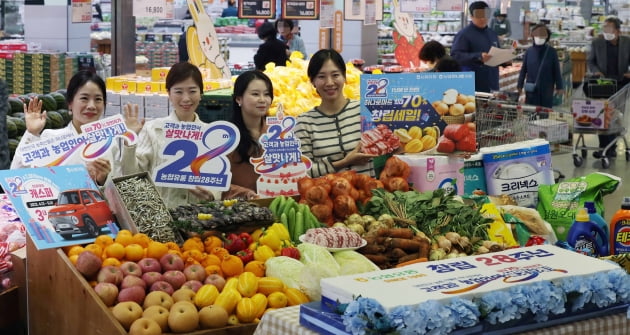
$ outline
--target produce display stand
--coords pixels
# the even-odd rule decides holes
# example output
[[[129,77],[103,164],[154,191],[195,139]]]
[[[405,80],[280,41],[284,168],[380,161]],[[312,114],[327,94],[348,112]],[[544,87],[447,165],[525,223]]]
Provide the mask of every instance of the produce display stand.
[[[27,253],[28,319],[30,335],[58,335],[77,334],[107,335],[128,334],[103,303],[90,285],[76,269],[61,249],[37,250],[31,238],[27,235]],[[195,331],[186,335],[241,335],[254,334],[257,324],[245,324],[216,329]]]

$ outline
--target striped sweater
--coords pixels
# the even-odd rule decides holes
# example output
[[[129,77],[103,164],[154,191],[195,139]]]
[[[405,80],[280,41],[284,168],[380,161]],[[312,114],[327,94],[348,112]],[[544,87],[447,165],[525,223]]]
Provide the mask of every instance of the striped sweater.
[[[349,100],[342,110],[335,115],[329,116],[323,113],[316,108],[298,116],[295,135],[300,139],[302,153],[313,161],[313,166],[310,172],[311,177],[317,177],[337,172],[331,163],[341,160],[359,144],[361,138],[360,105],[358,101]],[[354,165],[345,168],[362,173],[374,176],[373,164],[369,163],[364,165]]]

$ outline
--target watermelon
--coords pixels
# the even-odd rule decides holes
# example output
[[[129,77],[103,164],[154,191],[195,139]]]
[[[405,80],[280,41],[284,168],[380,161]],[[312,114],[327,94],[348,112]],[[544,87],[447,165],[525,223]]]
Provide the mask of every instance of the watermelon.
[[[8,99],[8,100],[10,111],[9,109],[9,114],[12,115],[15,113],[23,113],[24,111],[24,102],[18,98],[16,97],[12,97]]]
[[[64,118],[64,125],[66,125],[72,120],[72,116],[67,109],[60,109],[56,111]]]
[[[19,112],[21,113],[15,113],[11,115],[13,117],[19,119],[24,120],[25,116],[24,112]]]
[[[42,103],[42,110],[49,111],[56,111],[57,109],[57,102],[53,96],[47,94],[45,95],[39,95],[38,98]]]
[[[58,110],[63,109],[67,109],[67,104],[66,99],[64,95],[58,92],[52,92],[48,95],[52,96],[55,99],[57,108],[56,109]]]
[[[62,115],[58,113],[55,111],[47,111],[46,116],[47,114],[47,123],[46,121],[47,125],[50,119],[50,125],[52,129],[56,129],[64,127],[66,123]]]
[[[6,125],[8,138],[13,138],[17,137],[18,134],[17,127],[12,118],[7,117],[6,121]]]
[[[12,121],[17,128],[17,136],[21,136],[26,130],[26,125],[24,120],[19,118],[14,117],[13,116]]]
[[[29,101],[30,102],[31,99],[32,98],[27,95],[22,95],[18,96],[18,100],[19,98],[23,103],[28,105]]]
[[[13,157],[19,143],[20,142],[16,139],[9,139],[8,141],[8,145],[10,153],[10,159],[13,159]]]

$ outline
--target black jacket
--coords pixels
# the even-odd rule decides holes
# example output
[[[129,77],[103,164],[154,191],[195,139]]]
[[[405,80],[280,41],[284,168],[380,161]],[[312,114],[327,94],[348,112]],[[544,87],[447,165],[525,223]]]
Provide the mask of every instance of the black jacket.
[[[274,62],[278,66],[285,66],[288,59],[286,52],[288,48],[286,44],[274,37],[269,39],[259,46],[258,52],[254,55],[254,62],[257,70],[264,70],[266,64],[270,62]]]

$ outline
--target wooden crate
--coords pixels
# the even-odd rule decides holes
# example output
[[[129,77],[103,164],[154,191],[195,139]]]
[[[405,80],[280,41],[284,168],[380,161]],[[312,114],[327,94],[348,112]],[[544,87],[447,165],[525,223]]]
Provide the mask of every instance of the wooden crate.
[[[37,250],[31,239],[27,236],[28,291],[29,335],[55,335],[80,334],[103,335],[123,335],[127,333],[106,306],[102,302],[93,289],[72,264],[61,249]],[[188,335],[243,335],[254,334],[257,324],[245,324],[243,325],[210,330],[202,330],[186,334]]]

